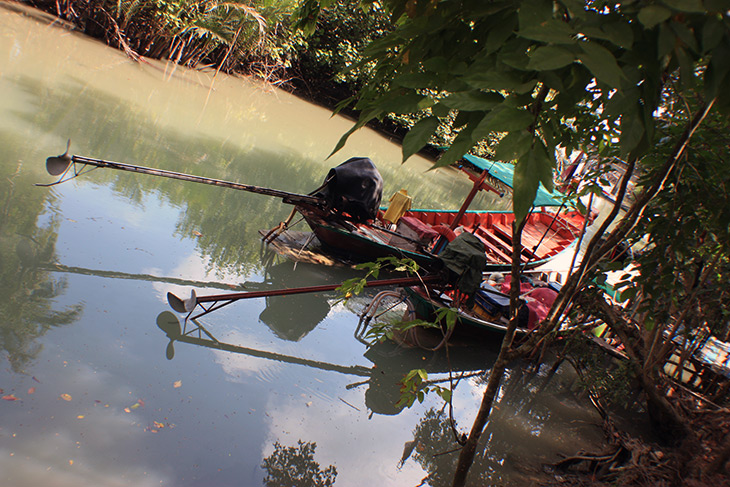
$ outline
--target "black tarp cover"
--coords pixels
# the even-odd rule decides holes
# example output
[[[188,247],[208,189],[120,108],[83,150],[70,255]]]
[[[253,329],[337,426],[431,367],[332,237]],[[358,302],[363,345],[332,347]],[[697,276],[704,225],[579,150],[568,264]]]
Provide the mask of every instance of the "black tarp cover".
[[[325,187],[316,195],[324,198],[329,206],[337,213],[349,215],[349,219],[358,222],[374,219],[377,215],[378,210],[382,197],[383,181],[379,172],[370,158],[354,157],[331,169],[325,179]]]

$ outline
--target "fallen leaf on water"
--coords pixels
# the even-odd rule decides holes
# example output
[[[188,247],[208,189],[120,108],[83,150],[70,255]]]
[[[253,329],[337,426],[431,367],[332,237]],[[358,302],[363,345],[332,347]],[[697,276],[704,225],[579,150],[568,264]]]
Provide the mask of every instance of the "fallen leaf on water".
[[[69,465],[71,465],[72,466],[74,462],[73,460],[69,460]]]
[[[161,429],[165,427],[164,423],[156,422],[158,421],[153,421],[154,426],[158,429]]]
[[[69,394],[64,393],[59,396],[59,398],[64,400],[66,401],[70,401],[72,400],[72,396]]]
[[[130,408],[126,407],[125,409],[124,407],[124,412],[128,413],[132,413],[131,412]]]
[[[180,380],[173,382],[173,386],[174,388],[178,388],[182,386],[182,381]]]
[[[37,382],[40,383],[40,381],[34,376],[33,375],[32,379]]]
[[[10,401],[15,401],[19,400],[14,394],[10,394],[2,397],[3,400]]]
[[[77,419],[83,419],[86,417],[83,415],[79,415],[78,414]]]
[[[202,235],[203,234],[197,231],[193,231],[192,234],[197,237],[201,237]]]
[[[32,387],[28,389],[28,394],[30,395],[34,394],[36,389],[34,388],[36,387]]]

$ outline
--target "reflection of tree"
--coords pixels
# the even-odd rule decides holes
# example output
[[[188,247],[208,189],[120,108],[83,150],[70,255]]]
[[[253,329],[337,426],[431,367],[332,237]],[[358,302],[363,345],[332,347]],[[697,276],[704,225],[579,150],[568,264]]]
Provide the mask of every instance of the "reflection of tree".
[[[52,218],[45,226],[39,226],[38,221],[50,193],[38,191],[28,191],[32,176],[9,164],[1,164],[0,169],[0,227],[2,231],[0,238],[0,316],[4,317],[0,324],[0,348],[7,357],[13,370],[19,372],[39,354],[41,348],[35,341],[52,327],[72,323],[81,313],[82,305],[73,306],[61,311],[52,310],[53,300],[64,292],[67,282],[63,279],[54,279],[47,270],[39,269],[38,264],[48,265],[55,261],[56,223]],[[20,159],[15,153],[16,145],[2,137],[0,143],[9,161]]]
[[[561,375],[556,367],[545,371],[531,370],[525,371],[518,363],[505,378],[497,410],[493,413],[483,436],[469,476],[469,481],[475,485],[530,485],[540,473],[524,467],[525,463],[533,465],[556,453],[567,436],[580,434],[581,427],[574,424],[568,426],[555,417],[556,406],[550,402],[557,396],[569,403],[575,402],[572,384],[575,377],[571,374],[556,384],[554,379]],[[448,414],[443,410],[432,409],[427,410],[414,430],[413,442],[407,442],[401,463],[411,458],[418,462],[428,474],[422,483],[435,487],[452,485],[460,447],[455,439]],[[569,416],[574,419],[586,417],[583,413]],[[482,382],[482,378],[473,378],[475,384]],[[586,429],[592,427],[586,423]]]
[[[413,443],[409,445],[413,450],[412,456],[429,474],[423,479],[423,483],[434,487],[451,486],[458,456],[458,445],[454,440],[454,436],[448,416],[444,411],[431,408],[425,413],[423,418],[415,428]],[[496,467],[494,460],[485,455],[481,455],[476,458],[472,468],[472,474],[479,477],[478,485],[489,485],[491,481],[496,480],[492,476]]]
[[[316,442],[304,442],[298,440],[298,447],[284,447],[278,441],[274,443],[274,452],[263,460],[262,466],[267,472],[264,482],[267,487],[328,487],[334,485],[337,474],[336,466],[331,465],[324,470],[320,469],[319,463],[314,460],[314,454],[316,447]]]

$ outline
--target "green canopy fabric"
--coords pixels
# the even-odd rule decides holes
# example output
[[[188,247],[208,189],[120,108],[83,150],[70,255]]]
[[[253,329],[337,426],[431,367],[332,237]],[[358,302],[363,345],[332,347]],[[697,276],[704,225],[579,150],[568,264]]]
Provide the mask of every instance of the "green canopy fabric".
[[[463,158],[481,170],[487,170],[491,176],[500,181],[511,188],[513,188],[514,165],[513,164],[489,160],[468,154]],[[537,207],[546,206],[562,206],[564,195],[557,191],[550,192],[540,183],[533,206]]]

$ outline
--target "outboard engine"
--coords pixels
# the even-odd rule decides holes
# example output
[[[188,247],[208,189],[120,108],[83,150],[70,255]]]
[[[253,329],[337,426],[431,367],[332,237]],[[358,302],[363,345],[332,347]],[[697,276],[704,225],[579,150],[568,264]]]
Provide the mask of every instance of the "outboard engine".
[[[379,172],[372,161],[368,158],[359,158],[355,157],[348,160],[329,171],[322,188],[315,196],[324,198],[330,208],[347,219],[357,222],[362,222],[376,218],[382,197],[383,181]]]

